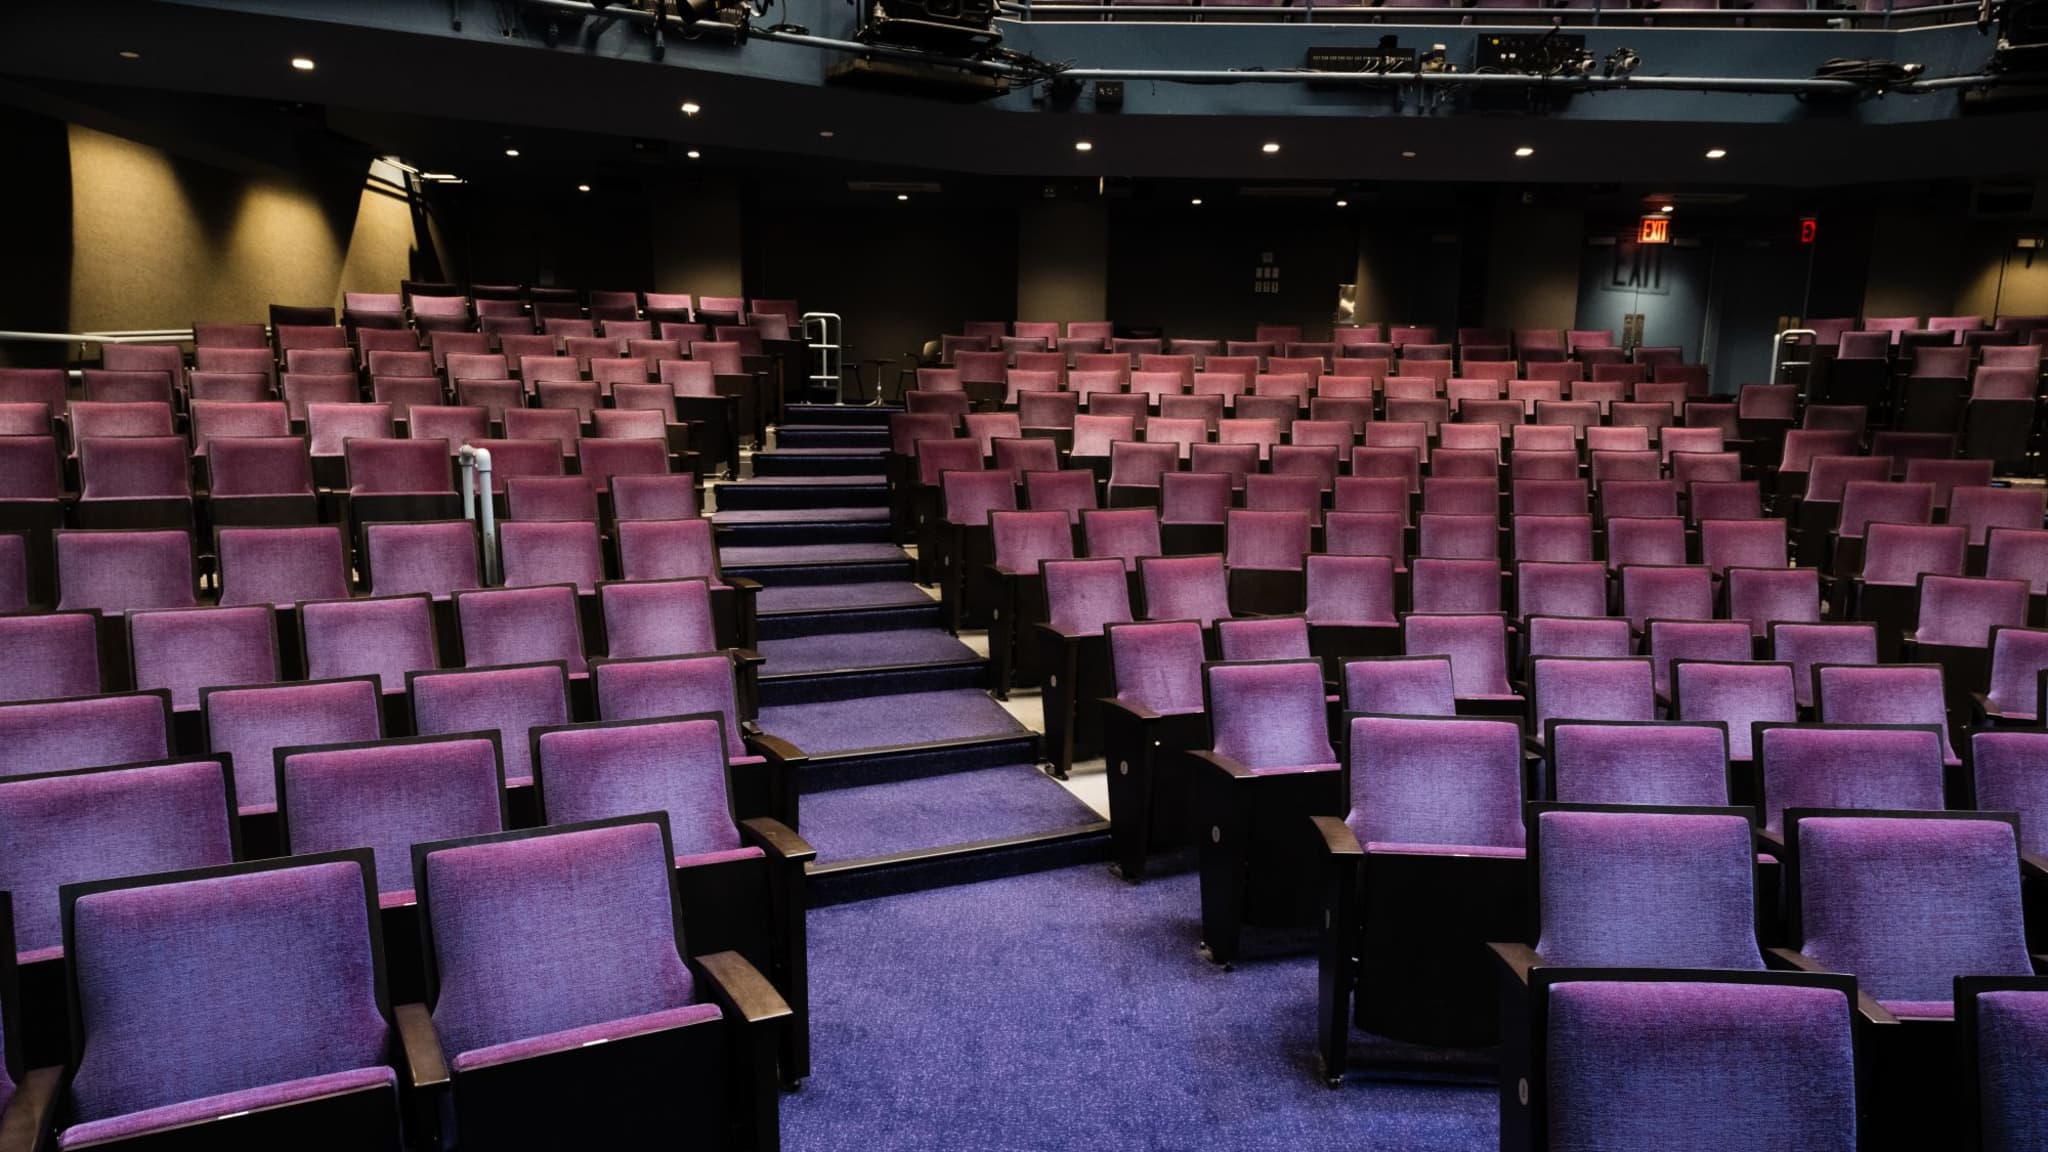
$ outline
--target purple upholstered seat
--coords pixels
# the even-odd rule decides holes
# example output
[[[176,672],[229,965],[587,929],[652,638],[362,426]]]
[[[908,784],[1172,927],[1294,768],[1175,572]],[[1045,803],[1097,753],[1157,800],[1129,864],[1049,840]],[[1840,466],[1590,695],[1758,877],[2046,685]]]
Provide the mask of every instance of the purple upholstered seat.
[[[1756,937],[1751,826],[1739,810],[1723,813],[1695,813],[1550,810],[1537,814],[1530,852],[1536,868],[1539,936],[1535,951],[1546,965],[1579,967],[1698,968],[1757,971],[1764,967]]]
[[[471,668],[541,662],[562,661],[574,677],[586,669],[577,588],[566,583],[528,587],[459,591],[454,598],[466,665]]]
[[[1523,851],[1521,738],[1519,725],[1509,720],[1429,717],[1355,716],[1350,720],[1351,798],[1346,821],[1368,853],[1382,851],[1519,857]]]
[[[307,679],[320,680],[369,675],[378,677],[383,695],[403,697],[407,691],[407,675],[436,669],[436,642],[431,598],[425,594],[311,602],[300,605],[299,614]]]
[[[1720,725],[1706,724],[1569,720],[1551,722],[1547,750],[1550,766],[1550,790],[1556,800],[1571,803],[1650,805],[1714,806],[1728,803],[1728,740]]]
[[[1333,771],[1339,767],[1329,736],[1321,664],[1313,659],[1211,664],[1204,668],[1204,685],[1213,738],[1213,751],[1258,774]]]
[[[719,652],[704,655],[604,661],[596,665],[594,675],[598,710],[601,720],[637,720],[713,714],[722,717],[730,762],[753,762],[737,713],[734,663],[729,653]]]
[[[711,609],[708,581],[701,579],[613,582],[599,585],[599,596],[608,642],[608,654],[615,658],[683,655],[713,651],[718,648]]]
[[[1816,623],[1776,623],[1768,628],[1773,659],[1789,662],[1793,666],[1795,688],[1801,708],[1814,705],[1811,670],[1815,665],[1876,664],[1878,659],[1876,626],[1864,623],[1822,624]]]
[[[203,693],[205,728],[209,750],[227,760],[234,771],[236,802],[243,813],[266,813],[276,808],[274,750],[285,746],[347,743],[378,740],[382,735],[379,684],[366,677],[242,688],[211,688]],[[327,845],[331,848],[356,847],[351,843]]]
[[[1820,577],[1817,568],[1729,568],[1725,574],[1730,619],[1748,622],[1753,636],[1766,636],[1774,623],[1818,624],[1821,617]]]
[[[1604,566],[1598,561],[1587,560],[1582,562],[1544,562],[1524,561],[1516,566],[1517,611],[1523,617],[1605,617],[1607,610],[1608,582]]]
[[[718,574],[712,527],[709,519],[694,518],[678,520],[623,521],[616,526],[623,578],[629,580],[705,578],[715,587],[722,587]]]
[[[599,515],[598,497],[587,479],[581,476],[521,476],[509,478],[505,484],[508,521],[568,522],[595,523]]]
[[[1224,561],[1220,556],[1152,557],[1139,558],[1138,568],[1146,610],[1145,619],[1195,619],[1205,627],[1231,615]]]
[[[1997,817],[1830,814],[1803,817],[1792,832],[1798,880],[1794,921],[1800,931],[1800,951],[1826,970],[1854,974],[1861,989],[1895,1012],[1910,1017],[1947,1017],[1952,1009],[1954,977],[2031,975],[2022,913],[2016,837],[2013,825]]]
[[[1671,696],[1672,664],[1684,660],[1744,661],[1752,656],[1752,637],[1749,626],[1741,621],[1651,619],[1645,627],[1645,648],[1655,663],[1657,691],[1660,699]]]
[[[1512,521],[1513,559],[1518,562],[1576,562],[1593,560],[1593,521],[1591,516],[1583,514],[1551,515],[1515,514]],[[1577,500],[1583,507],[1584,499],[1582,491]]]
[[[1622,612],[1640,632],[1650,619],[1711,620],[1714,616],[1712,574],[1704,566],[1632,564],[1620,569],[1620,601]]]
[[[1823,722],[1848,725],[1913,724],[1939,727],[1943,734],[1944,762],[1955,766],[1961,762],[1948,740],[1943,666],[1936,664],[1834,665],[1816,664],[1811,671],[1815,681],[1817,718]]]
[[[1985,579],[1923,574],[1919,582],[1919,626],[1910,636],[1916,644],[1981,649],[1988,645],[1992,628],[2026,625],[2028,618],[2030,587],[2026,581]]]
[[[1351,712],[1421,716],[1454,716],[1455,704],[1452,661],[1446,656],[1408,656],[1346,661],[1343,668],[1345,710]]]
[[[169,689],[175,709],[182,712],[199,708],[201,688],[229,685],[268,684],[280,676],[274,612],[268,605],[138,612],[129,617],[129,640],[135,684],[138,689]]]
[[[1206,657],[1201,627],[1193,621],[1150,621],[1118,624],[1107,629],[1116,700],[1162,716],[1200,713],[1204,710],[1202,668]]]
[[[497,832],[503,828],[502,771],[495,741],[477,736],[430,736],[345,747],[319,747],[314,745],[353,743],[308,736],[277,756],[283,792],[278,798],[286,844],[295,855],[369,846],[375,857],[381,906],[392,907],[413,902],[412,845]]]
[[[1939,811],[1943,806],[1943,737],[1933,729],[1912,727],[1854,727],[1823,725],[1762,725],[1755,729],[1764,828],[1775,833],[1782,828],[1784,811],[1794,808],[1843,808]]]
[[[579,593],[590,594],[604,577],[604,567],[596,523],[590,521],[507,521],[499,526],[503,568],[503,583],[508,589],[554,584],[571,584]]]
[[[2048,989],[2036,982],[2024,987],[1997,988],[1980,992],[1974,998],[1976,1099],[1970,1106],[1976,1111],[1984,1148],[2007,1152],[2039,1148],[2048,1137],[2048,1121],[2038,1103],[2048,1094],[2048,1021]]]
[[[1526,621],[1526,654],[1530,659],[1545,656],[1599,657],[1623,657],[1634,653],[1634,639],[1627,620],[1619,617],[1532,615]]]
[[[1311,555],[1306,558],[1306,620],[1311,625],[1344,626],[1376,625],[1395,626],[1394,561],[1388,556]]]
[[[1729,758],[1743,763],[1751,759],[1754,741],[1754,726],[1761,723],[1791,723],[1798,719],[1793,665],[1786,662],[1726,662],[1694,659],[1674,661],[1671,668],[1674,715],[1683,722],[1720,722],[1727,726]]]
[[[1771,982],[1716,982],[1705,979],[1568,980],[1548,986],[1542,1060],[1546,1073],[1542,1085],[1549,1148],[1616,1149],[1654,1147],[1679,1128],[1695,1148],[1768,1148],[1790,1152],[1834,1152],[1855,1147],[1858,1126],[1852,1004],[1843,990],[1783,976]]]
[[[506,786],[523,786],[531,784],[530,729],[568,723],[568,685],[562,664],[546,663],[520,666],[418,673],[410,678],[415,730],[422,735],[494,731],[499,733]]]
[[[349,595],[346,550],[340,526],[319,526],[218,529],[216,544],[221,584],[221,606],[254,605],[290,606],[301,601],[345,598]]]
[[[1497,518],[1494,514],[1439,514],[1425,511],[1418,519],[1418,556],[1431,558],[1498,561],[1500,544]]]
[[[701,515],[701,503],[693,475],[614,475],[611,485],[614,518],[619,521],[642,520],[690,520]]]
[[[719,1016],[715,1005],[696,1005],[694,983],[680,953],[669,849],[661,825],[649,821],[444,846],[425,854],[416,867],[424,883],[422,909],[436,961],[438,986],[432,1021],[456,1077],[498,1064],[657,1028],[674,1027]]]
[[[543,817],[548,823],[561,824],[658,811],[668,815],[678,863],[702,863],[761,854],[759,849],[744,847],[733,817],[722,717],[701,715],[571,726],[538,735],[536,777]]]
[[[1251,661],[1304,659],[1310,656],[1309,634],[1306,620],[1298,615],[1217,620],[1216,628],[1223,661]]]
[[[279,1106],[344,1091],[396,1091],[396,1075],[388,1065],[389,1027],[380,999],[370,933],[368,877],[356,859],[330,859],[320,862],[247,865],[205,878],[156,877],[77,897],[67,937],[82,1028],[82,1049],[69,1091],[74,1123],[59,1135],[64,1148],[156,1132],[253,1109]],[[396,1131],[362,1136],[396,1142]],[[324,1133],[346,1143],[346,1133]],[[395,1099],[385,1114],[395,1120]]]
[[[1979,705],[1987,718],[2010,724],[2038,722],[2038,687],[2040,673],[2048,667],[2048,630],[1997,625],[1991,629],[1988,691],[1979,697]]]
[[[1124,561],[1118,558],[1092,558],[1046,562],[1041,567],[1045,585],[1049,627],[1068,637],[1101,635],[1106,624],[1132,621]]]
[[[1630,566],[1651,566],[1668,569],[1682,568],[1686,563],[1684,522],[1675,516],[1619,517],[1607,521],[1607,562],[1610,570],[1618,571]]]
[[[476,526],[468,520],[370,524],[363,527],[373,595],[381,596],[426,594],[443,601],[457,591],[477,588],[482,585]]]
[[[1502,610],[1500,568],[1496,561],[1489,558],[1467,559],[1445,559],[1423,555],[1412,562],[1411,604],[1413,612],[1434,614],[1469,613],[1494,613]],[[1433,518],[1425,515],[1422,519],[1427,522]]]
[[[2048,754],[2048,733],[2038,729],[1987,729],[1972,733],[1972,765],[1976,788],[1976,805],[1982,811],[2009,811],[2019,813],[2020,850],[2032,857],[2048,856],[2048,772],[2042,771],[2043,756]]]
[[[1077,469],[1025,472],[1022,478],[1026,495],[1026,506],[1033,510],[1056,510],[1062,512],[1070,525],[1080,525],[1082,512],[1098,508],[1094,476],[1087,469]],[[1172,479],[1182,479],[1181,474],[1176,473]],[[1162,500],[1168,499],[1163,489]]]
[[[232,863],[233,856],[228,778],[217,760],[194,759],[81,771],[65,771],[0,779],[0,834],[9,846],[0,856],[0,889],[13,893],[14,942],[23,963],[51,959],[63,954],[58,889],[63,884]]]
[[[1408,655],[1445,655],[1451,659],[1457,696],[1460,701],[1508,702],[1520,700],[1507,679],[1506,621],[1499,615],[1439,615],[1409,614],[1402,619],[1404,651]]]
[[[1959,525],[1896,524],[1879,522],[1867,526],[1861,577],[1863,585],[1895,585],[1912,588],[1923,574],[1961,576],[1964,570],[1967,552],[1965,528]]]
[[[1126,570],[1135,571],[1140,560],[1149,556],[1157,557],[1162,553],[1159,520],[1150,509],[1107,509],[1103,510],[1084,510],[1081,514],[1084,548],[1089,558],[1119,560]]]
[[[143,762],[168,756],[171,745],[171,710],[167,692],[155,691],[19,702],[0,705],[0,777]]]
[[[109,616],[152,609],[188,608],[196,605],[191,534],[182,530],[137,530],[133,531],[60,531],[55,538],[60,610],[96,609]]]
[[[1752,520],[1704,520],[1699,525],[1701,561],[1716,577],[1723,576],[1729,567],[1768,568],[1784,568],[1788,565],[1787,522],[1781,519],[1756,519]]]
[[[1646,721],[1655,719],[1656,704],[1651,663],[1648,657],[1596,658],[1544,657],[1533,660],[1530,684],[1532,738],[1543,742],[1550,724],[1562,720],[1589,720]]]
[[[102,683],[96,644],[97,624],[95,615],[85,612],[64,612],[48,614],[0,617],[0,651],[7,655],[0,667],[0,701],[10,702],[93,695],[101,691]]]

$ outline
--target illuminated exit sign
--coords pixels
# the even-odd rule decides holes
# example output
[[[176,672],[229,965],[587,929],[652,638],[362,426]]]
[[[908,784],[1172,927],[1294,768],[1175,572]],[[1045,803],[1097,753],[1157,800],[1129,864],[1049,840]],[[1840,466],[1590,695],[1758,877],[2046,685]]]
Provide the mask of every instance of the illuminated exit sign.
[[[1815,244],[1817,237],[1817,219],[1813,217],[1803,217],[1800,222],[1799,236],[1801,244],[1806,245]]]
[[[1638,242],[1645,245],[1656,244],[1670,244],[1669,232],[1670,218],[1662,214],[1653,216],[1646,216],[1641,219],[1638,234]]]

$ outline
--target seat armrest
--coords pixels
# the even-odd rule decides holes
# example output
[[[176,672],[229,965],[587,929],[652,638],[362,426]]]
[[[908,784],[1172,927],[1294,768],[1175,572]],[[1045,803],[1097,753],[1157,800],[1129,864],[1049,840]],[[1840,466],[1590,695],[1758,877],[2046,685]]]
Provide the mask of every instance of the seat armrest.
[[[1114,711],[1123,713],[1137,723],[1152,723],[1161,719],[1160,715],[1140,705],[1124,701],[1116,697],[1101,697],[1098,701],[1105,712]]]
[[[1195,760],[1208,766],[1218,775],[1224,778],[1234,780],[1248,780],[1256,778],[1256,774],[1231,757],[1208,750],[1198,750],[1190,753]]]
[[[42,1139],[50,1125],[58,1093],[64,1078],[64,1069],[59,1066],[29,1070],[16,1087],[16,1091],[0,1118],[0,1152],[35,1152],[44,1145]]]
[[[1505,973],[1526,989],[1528,985],[1531,971],[1543,963],[1531,946],[1517,942],[1494,942],[1487,944],[1488,948]]]
[[[756,650],[750,648],[738,647],[730,650],[738,664],[743,668],[753,668],[765,664],[765,657]]]
[[[2036,975],[2048,975],[2048,954],[2037,954],[2030,955],[2030,962]]]
[[[758,581],[745,577],[727,577],[724,582],[729,586],[736,589],[758,591],[762,586]]]
[[[1782,832],[1774,832],[1758,827],[1753,830],[1753,841],[1757,851],[1766,852],[1782,860],[1787,850]]]
[[[1322,850],[1327,857],[1345,859],[1354,864],[1363,858],[1364,852],[1353,831],[1341,817],[1319,815],[1312,818]]]
[[[748,747],[768,760],[776,762],[798,762],[807,759],[806,754],[792,744],[776,736],[756,731],[746,731],[743,736]],[[746,722],[751,727],[753,722]]]
[[[755,1025],[790,1018],[794,1013],[781,995],[755,967],[737,952],[724,951],[695,958],[709,983],[712,997],[722,1009],[746,1024]]]
[[[2021,860],[2023,877],[2048,878],[2048,856],[2034,854],[2022,853]]]
[[[397,1005],[394,1014],[406,1061],[410,1085],[414,1090],[444,1086],[449,1082],[450,1074],[446,1057],[426,1006],[420,1002]]]
[[[1827,973],[1831,971],[1803,953],[1784,947],[1771,947],[1764,950],[1766,966],[1774,970],[1812,973]],[[1876,1025],[1890,1025],[1898,1023],[1897,1018],[1859,987],[1856,1007],[1866,1023]]]
[[[777,819],[765,817],[758,817],[740,821],[740,828],[744,839],[752,841],[770,855],[788,862],[805,863],[816,858],[816,850],[804,838]]]

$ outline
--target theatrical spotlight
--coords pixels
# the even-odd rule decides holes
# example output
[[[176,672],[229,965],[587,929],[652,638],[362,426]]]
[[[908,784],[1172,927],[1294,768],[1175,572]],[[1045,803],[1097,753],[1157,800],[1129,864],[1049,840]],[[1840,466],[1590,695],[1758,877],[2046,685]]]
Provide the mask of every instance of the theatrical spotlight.
[[[1616,49],[1607,56],[1604,63],[1603,75],[1607,78],[1625,77],[1636,71],[1640,63],[1640,57],[1634,50],[1624,47]]]

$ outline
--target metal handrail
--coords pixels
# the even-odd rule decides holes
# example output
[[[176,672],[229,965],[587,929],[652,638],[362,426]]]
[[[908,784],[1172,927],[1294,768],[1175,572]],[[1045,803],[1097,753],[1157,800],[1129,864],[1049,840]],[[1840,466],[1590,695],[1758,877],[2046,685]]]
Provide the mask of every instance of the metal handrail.
[[[815,356],[812,364],[813,370],[808,377],[809,385],[831,384],[835,401],[843,401],[843,319],[839,314],[827,312],[805,312],[801,318],[807,342],[807,350]],[[813,320],[817,324],[816,339],[811,340]]]
[[[1800,336],[1817,337],[1817,330],[1811,329],[1794,328],[1781,331],[1773,340],[1769,380],[1774,384],[1780,383],[1780,372],[1786,362],[1780,358],[1783,349],[1797,342],[1790,338]]]
[[[484,576],[486,585],[496,585],[498,581],[498,554],[495,530],[495,510],[491,492],[492,461],[489,450],[465,443],[458,451],[457,458],[462,477],[462,493],[465,519],[475,522],[479,520],[484,549]]]
[[[192,341],[195,337],[194,329],[188,327],[180,329],[158,329],[65,333],[0,330],[0,342],[45,343],[140,343],[174,341]]]

